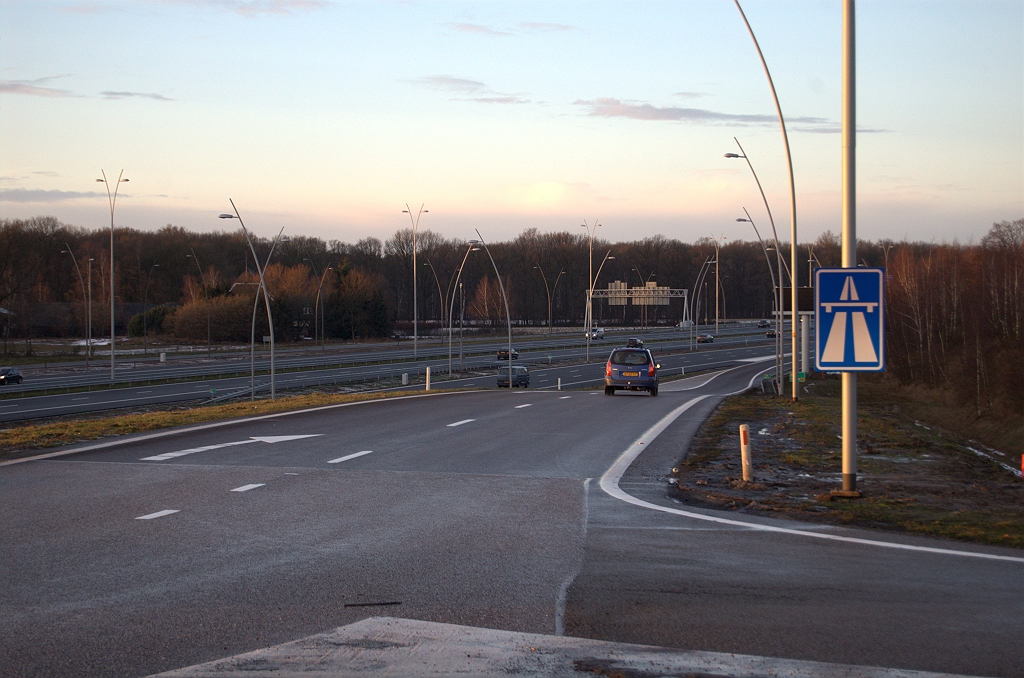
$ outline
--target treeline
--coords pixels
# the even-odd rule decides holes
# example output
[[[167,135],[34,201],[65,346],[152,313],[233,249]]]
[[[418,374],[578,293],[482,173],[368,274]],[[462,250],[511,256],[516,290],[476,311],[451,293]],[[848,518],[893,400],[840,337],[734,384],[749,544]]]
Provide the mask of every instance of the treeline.
[[[890,252],[887,278],[889,373],[902,382],[948,389],[954,401],[971,407],[978,418],[989,415],[997,419],[1024,416],[1024,219],[994,224],[979,245],[903,243],[895,245]]]
[[[995,408],[1020,413],[1024,407],[1024,219],[995,224],[979,244],[936,244],[883,241],[858,243],[858,260],[866,266],[888,266],[889,372],[903,382],[950,388],[970,400],[978,413]],[[257,275],[243,232],[195,233],[170,225],[153,233],[118,227],[114,233],[115,321],[118,333],[142,334],[142,311],[147,308],[146,330],[202,342],[207,336],[207,295],[210,312],[209,328],[213,341],[247,341],[250,333]],[[404,228],[385,241],[368,237],[353,244],[299,236],[278,244],[266,273],[277,337],[285,341],[311,336],[320,329],[316,309],[322,308],[324,335],[330,339],[383,337],[396,330],[410,332],[413,315],[413,236]],[[82,337],[85,331],[85,303],[91,282],[93,336],[109,336],[110,230],[92,231],[43,218],[0,221],[0,312],[6,352],[10,341],[47,336]],[[518,326],[545,326],[550,310],[553,326],[583,325],[591,246],[584,233],[542,233],[530,228],[511,241],[488,243],[509,299],[513,323]],[[504,325],[504,306],[491,262],[484,250],[472,251],[471,243],[420,229],[417,240],[417,303],[422,332],[447,326],[449,311],[475,325]],[[691,244],[656,236],[632,242],[593,241],[594,272],[609,253],[595,288],[606,289],[613,280],[639,287],[649,280],[663,287],[691,290],[704,263],[715,258],[715,242],[706,238]],[[774,311],[772,286],[761,242],[735,241],[719,245],[720,314],[729,318],[766,318]],[[632,304],[613,306],[598,298],[594,305],[595,322],[602,325],[673,324],[683,317],[682,299],[646,309]],[[808,286],[811,267],[840,264],[840,238],[828,232],[798,250],[797,282]],[[712,266],[697,318],[714,320],[715,276]],[[257,254],[264,260],[272,247],[267,239],[256,239]],[[267,326],[261,303],[257,311],[258,333]],[[465,258],[460,286],[455,284],[456,271]],[[787,263],[789,247],[781,246]]]

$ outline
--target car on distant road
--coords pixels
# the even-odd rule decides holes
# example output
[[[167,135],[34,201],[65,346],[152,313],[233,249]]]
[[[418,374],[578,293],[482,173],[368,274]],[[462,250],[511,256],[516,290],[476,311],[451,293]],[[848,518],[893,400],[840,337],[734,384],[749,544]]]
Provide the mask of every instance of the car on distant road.
[[[634,348],[643,348],[643,341],[637,338],[629,338],[627,341],[627,347]]]
[[[511,387],[517,387],[528,388],[530,384],[530,375],[527,367],[511,367],[512,373]],[[509,387],[509,367],[498,367],[497,380],[497,388]]]
[[[771,326],[771,325],[770,321],[766,320],[760,320],[757,324],[758,329],[759,328],[766,328]]]
[[[0,385],[15,384],[21,384],[23,377],[16,368],[0,368]]]
[[[661,367],[655,361],[651,353],[648,349],[628,347],[613,349],[606,364],[605,379],[605,395],[613,395],[618,390],[646,390],[653,396],[658,396],[659,378],[657,370]]]
[[[585,338],[594,340],[599,339],[605,339],[605,333],[604,328],[593,328],[585,333]]]
[[[696,339],[697,343],[713,343],[714,339],[713,335],[707,334],[697,334]]]
[[[499,349],[496,354],[497,360],[509,360],[509,349]],[[518,359],[519,355],[518,351],[514,347],[511,351],[511,359]]]
[[[678,329],[682,329],[691,327],[694,323],[688,320],[684,320],[677,323],[674,327]]]
[[[777,334],[776,330],[772,329],[773,330],[768,330],[765,334],[767,338],[777,338]]]

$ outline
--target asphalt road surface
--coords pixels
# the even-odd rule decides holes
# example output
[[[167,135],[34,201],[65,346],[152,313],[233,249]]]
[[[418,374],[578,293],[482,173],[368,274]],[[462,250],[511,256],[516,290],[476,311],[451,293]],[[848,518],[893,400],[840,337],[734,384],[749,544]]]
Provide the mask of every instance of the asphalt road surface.
[[[0,399],[0,423],[69,416],[119,409],[193,401],[206,401],[227,396],[250,397],[251,376],[199,379],[203,373],[214,373],[214,366],[206,365],[202,369],[190,367],[151,370],[136,375],[137,384],[131,387],[34,395],[27,389],[47,386],[53,390],[63,381],[57,376],[30,378],[23,387],[9,387],[3,394],[22,396]],[[319,361],[338,363],[340,357],[296,356],[278,362],[278,370],[290,365],[295,371],[277,373],[274,390],[283,394],[293,389],[358,384],[387,388],[387,380],[394,380],[404,373],[419,377],[430,367],[437,388],[460,388],[470,386],[492,386],[499,361],[495,359],[494,343],[476,346],[475,350],[487,349],[486,353],[470,356],[464,361],[466,369],[477,373],[465,378],[455,372],[449,380],[447,355],[432,342],[433,359],[411,360],[411,351],[396,352],[388,347],[346,354],[347,367],[324,367]],[[515,363],[538,371],[530,384],[536,388],[557,388],[559,377],[566,388],[589,387],[603,378],[603,362],[611,348],[623,342],[607,341],[594,344],[590,349],[591,363],[583,363],[588,351],[582,346],[553,348],[542,340],[523,346],[521,356]],[[651,349],[668,373],[681,368],[696,369],[734,365],[737,359],[770,354],[774,347],[760,337],[734,336],[692,352],[681,332],[663,331],[649,334]],[[257,392],[262,396],[269,392],[269,375],[258,375],[255,380]],[[176,383],[145,383],[147,373],[155,379],[179,378],[187,380]],[[215,368],[221,372],[240,369],[228,359]],[[80,384],[70,376],[63,380],[70,388]],[[490,379],[480,379],[480,370],[490,375]],[[557,366],[550,369],[544,368],[549,362]],[[429,353],[425,346],[421,356]],[[423,389],[423,384],[410,387]]]
[[[467,391],[346,405],[88,445],[89,451],[0,466],[0,675],[139,676],[179,668],[297,639],[379,615],[507,630],[799,659],[993,676],[1024,675],[1020,642],[1024,634],[1024,557],[1012,550],[738,517],[735,513],[692,510],[665,499],[666,476],[700,421],[722,397],[756,382],[768,362],[662,385],[661,395],[544,390]]]

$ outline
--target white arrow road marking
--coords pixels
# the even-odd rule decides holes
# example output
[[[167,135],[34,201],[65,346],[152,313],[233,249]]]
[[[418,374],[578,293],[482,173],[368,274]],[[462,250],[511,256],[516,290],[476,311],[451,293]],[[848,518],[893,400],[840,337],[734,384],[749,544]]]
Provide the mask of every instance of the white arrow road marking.
[[[266,484],[261,483],[257,484],[249,484],[230,490],[232,492],[244,492],[260,487],[264,486]]]
[[[181,510],[162,510],[154,513],[142,516],[136,518],[136,520],[149,520],[158,518],[162,517],[179,512]]]
[[[373,453],[371,450],[367,450],[359,452],[328,461],[327,463],[332,464],[340,463],[349,460],[360,457],[366,455]]]
[[[467,419],[456,422],[447,425],[447,427],[455,427],[463,425],[475,421],[475,419]]]
[[[196,453],[206,451],[241,445],[251,444],[256,442],[273,443],[283,442],[300,439],[320,436],[323,434],[313,434],[311,435],[274,436],[254,437],[244,440],[198,447],[146,457],[141,459],[145,461],[163,461]]]

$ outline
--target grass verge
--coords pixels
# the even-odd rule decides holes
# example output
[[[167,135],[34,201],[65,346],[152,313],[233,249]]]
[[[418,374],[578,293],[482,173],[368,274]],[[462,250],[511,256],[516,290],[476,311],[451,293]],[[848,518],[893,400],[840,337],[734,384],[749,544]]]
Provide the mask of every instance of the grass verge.
[[[859,499],[835,499],[829,491],[841,487],[841,430],[839,380],[831,379],[808,382],[799,402],[754,393],[727,399],[703,426],[685,458],[679,462],[673,496],[686,503],[764,515],[924,535],[1024,549],[1024,482],[1010,470],[1021,467],[1020,453],[996,450],[915,418],[905,403],[905,396],[873,384],[860,390],[858,406],[858,486],[865,496]],[[754,475],[752,482],[743,482],[739,453],[738,426],[744,423],[750,426]]]

